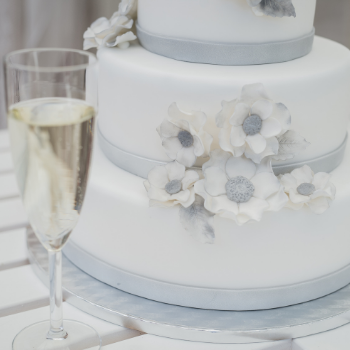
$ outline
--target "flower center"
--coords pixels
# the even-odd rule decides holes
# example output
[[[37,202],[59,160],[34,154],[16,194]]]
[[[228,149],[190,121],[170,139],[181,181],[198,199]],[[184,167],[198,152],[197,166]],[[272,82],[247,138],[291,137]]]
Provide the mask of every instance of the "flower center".
[[[251,136],[256,134],[259,133],[262,127],[262,119],[257,115],[250,115],[244,120],[243,125],[243,129],[246,134]]]
[[[310,183],[302,183],[302,184],[298,186],[297,191],[300,194],[305,196],[309,196],[313,194],[314,193],[316,189],[314,185]]]
[[[228,199],[232,201],[237,203],[241,203],[248,202],[254,193],[255,189],[255,188],[251,181],[250,181],[246,178],[242,176],[238,176],[236,177],[231,179],[227,182],[225,187]]]
[[[171,195],[176,194],[181,191],[182,187],[182,184],[180,180],[173,180],[169,182],[168,182],[165,187],[166,192]]]
[[[188,148],[192,146],[194,142],[194,140],[193,136],[189,132],[185,130],[181,130],[178,135],[178,138],[180,142],[183,147]]]

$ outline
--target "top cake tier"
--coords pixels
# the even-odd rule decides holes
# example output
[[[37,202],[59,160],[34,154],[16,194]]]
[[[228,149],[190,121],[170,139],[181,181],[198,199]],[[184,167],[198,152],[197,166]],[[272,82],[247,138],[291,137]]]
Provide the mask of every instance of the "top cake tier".
[[[314,17],[316,5],[316,0],[293,0],[281,2],[286,4],[284,9],[274,11],[272,6],[270,10],[262,5],[269,2],[265,0],[215,0],[139,0],[138,9],[138,36],[143,46],[150,51],[165,56],[180,60],[201,63],[228,65],[241,65],[274,63],[288,61],[308,54],[312,47]],[[258,4],[254,8],[253,4]]]

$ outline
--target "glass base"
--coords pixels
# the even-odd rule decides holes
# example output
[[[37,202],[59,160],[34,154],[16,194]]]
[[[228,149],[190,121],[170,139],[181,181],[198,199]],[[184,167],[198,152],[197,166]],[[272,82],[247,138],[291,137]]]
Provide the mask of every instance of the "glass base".
[[[97,332],[89,326],[80,322],[71,320],[64,320],[63,323],[64,329],[68,335],[66,338],[52,340],[47,338],[50,327],[50,322],[46,321],[40,322],[29,326],[25,328],[19,333],[18,333],[13,342],[12,349],[17,350],[83,350],[87,349],[92,350],[99,350],[101,346],[101,341]]]

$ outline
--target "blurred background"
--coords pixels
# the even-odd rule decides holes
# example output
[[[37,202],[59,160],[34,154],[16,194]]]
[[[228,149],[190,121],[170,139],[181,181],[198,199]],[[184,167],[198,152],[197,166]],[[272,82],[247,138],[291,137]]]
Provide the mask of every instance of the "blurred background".
[[[104,16],[109,18],[118,7],[119,0],[0,0],[0,56],[17,49],[35,47],[61,47],[82,49],[84,31],[98,17]],[[316,34],[339,42],[350,48],[350,0],[317,0],[317,7],[315,23]],[[3,72],[0,68],[0,129],[6,127],[3,85]]]

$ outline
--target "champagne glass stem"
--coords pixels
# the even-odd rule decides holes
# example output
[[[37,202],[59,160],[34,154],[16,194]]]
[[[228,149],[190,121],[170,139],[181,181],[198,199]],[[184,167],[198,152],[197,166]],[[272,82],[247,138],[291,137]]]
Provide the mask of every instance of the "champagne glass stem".
[[[47,335],[47,339],[58,340],[62,339],[66,339],[68,335],[63,326],[62,303],[62,254],[61,249],[57,251],[49,251],[49,265],[50,287],[50,329]]]

